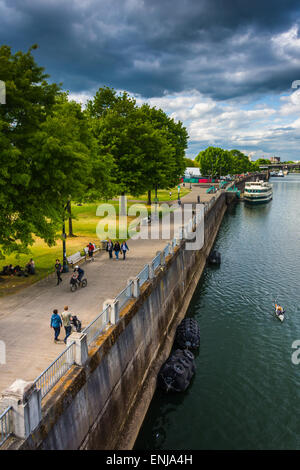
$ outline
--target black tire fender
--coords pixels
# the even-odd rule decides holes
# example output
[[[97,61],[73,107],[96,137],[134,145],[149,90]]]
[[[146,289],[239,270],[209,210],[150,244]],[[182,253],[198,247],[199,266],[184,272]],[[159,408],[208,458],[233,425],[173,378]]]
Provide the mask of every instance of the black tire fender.
[[[194,360],[194,356],[192,352],[186,349],[183,351],[183,353],[188,359],[193,360]]]
[[[184,369],[182,365],[179,363],[177,362],[173,364],[173,369],[176,373],[178,375],[183,375],[184,373]]]

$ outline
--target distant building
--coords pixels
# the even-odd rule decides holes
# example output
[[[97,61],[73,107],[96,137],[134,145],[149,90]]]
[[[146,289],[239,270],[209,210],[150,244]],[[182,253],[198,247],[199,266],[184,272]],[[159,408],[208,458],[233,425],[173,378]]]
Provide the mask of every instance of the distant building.
[[[280,163],[280,157],[273,156],[275,157],[270,157],[270,162],[273,163]]]
[[[188,178],[191,177],[200,177],[201,175],[199,167],[187,167],[185,171],[184,177]]]

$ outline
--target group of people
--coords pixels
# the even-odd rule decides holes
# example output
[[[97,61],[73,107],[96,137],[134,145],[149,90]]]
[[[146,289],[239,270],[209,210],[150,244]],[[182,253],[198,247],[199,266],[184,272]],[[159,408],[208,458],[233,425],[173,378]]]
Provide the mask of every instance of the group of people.
[[[2,275],[11,276],[17,275],[18,276],[22,276],[22,275],[26,276],[30,274],[30,275],[34,275],[35,273],[35,263],[33,259],[29,259],[31,260],[26,264],[24,271],[21,266],[17,265],[15,267],[11,264],[7,266],[4,266],[1,273]]]
[[[65,337],[63,341],[66,344],[68,336],[70,336],[72,329],[71,320],[72,322],[72,315],[70,311],[68,310],[68,306],[65,306],[63,311],[60,316],[57,309],[54,309],[51,318],[50,324],[50,328],[53,328],[54,332],[54,343],[57,343],[59,340],[60,331],[62,326],[64,326],[65,332]]]
[[[127,245],[126,241],[124,241],[120,244],[117,240],[114,244],[109,238],[106,248],[106,250],[109,254],[109,258],[112,259],[113,257],[113,252],[115,252],[115,259],[116,259],[120,260],[119,255],[121,252],[123,255],[123,260],[127,259],[126,258],[126,252],[129,251],[128,245]]]
[[[84,270],[77,265],[76,265],[70,281],[71,283],[80,282],[84,274]],[[61,264],[59,259],[57,259],[55,265],[55,269],[57,277],[57,285],[59,285],[62,281],[61,274],[63,270],[63,266]]]
[[[109,258],[113,260],[113,251],[115,254],[115,259],[120,260],[119,255],[122,254],[125,261],[126,257],[126,254],[129,249],[125,240],[120,244],[117,240],[114,244],[111,239],[109,239],[105,250],[109,253]],[[75,266],[74,272],[71,279],[71,282],[81,281],[85,271],[78,266]],[[63,270],[63,267],[59,259],[56,259],[55,267],[55,271],[57,276],[57,285],[59,285],[62,280],[61,274]],[[95,245],[91,242],[87,245],[88,249],[89,257],[92,258],[94,253]]]

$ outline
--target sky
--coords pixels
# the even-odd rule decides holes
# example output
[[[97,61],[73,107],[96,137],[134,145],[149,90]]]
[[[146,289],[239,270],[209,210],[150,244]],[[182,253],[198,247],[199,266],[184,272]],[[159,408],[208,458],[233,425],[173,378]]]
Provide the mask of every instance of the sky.
[[[237,148],[253,158],[279,156],[283,160],[300,160],[300,16],[300,2],[292,0],[253,0],[249,2],[245,0],[0,0],[0,44],[10,45],[13,51],[26,50],[35,43],[40,47],[33,53],[38,64],[44,66],[52,81],[62,82],[64,90],[69,90],[71,98],[84,102],[92,96],[98,88],[106,85],[120,91],[126,90],[137,99],[138,103],[147,102],[162,109],[175,119],[184,122],[190,136],[187,156],[193,158],[209,145],[230,149]]]

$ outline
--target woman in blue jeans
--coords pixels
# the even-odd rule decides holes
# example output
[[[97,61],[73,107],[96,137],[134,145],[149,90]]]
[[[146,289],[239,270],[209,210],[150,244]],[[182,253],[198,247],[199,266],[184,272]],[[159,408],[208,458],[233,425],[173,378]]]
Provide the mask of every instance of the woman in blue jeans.
[[[58,339],[60,333],[60,329],[62,325],[62,321],[58,313],[58,311],[59,310],[55,309],[53,311],[52,317],[51,315],[50,328],[54,328],[54,341],[55,343],[59,340]]]
[[[116,254],[116,259],[119,259],[119,255],[121,248],[119,242],[117,241],[114,246],[115,256]]]

